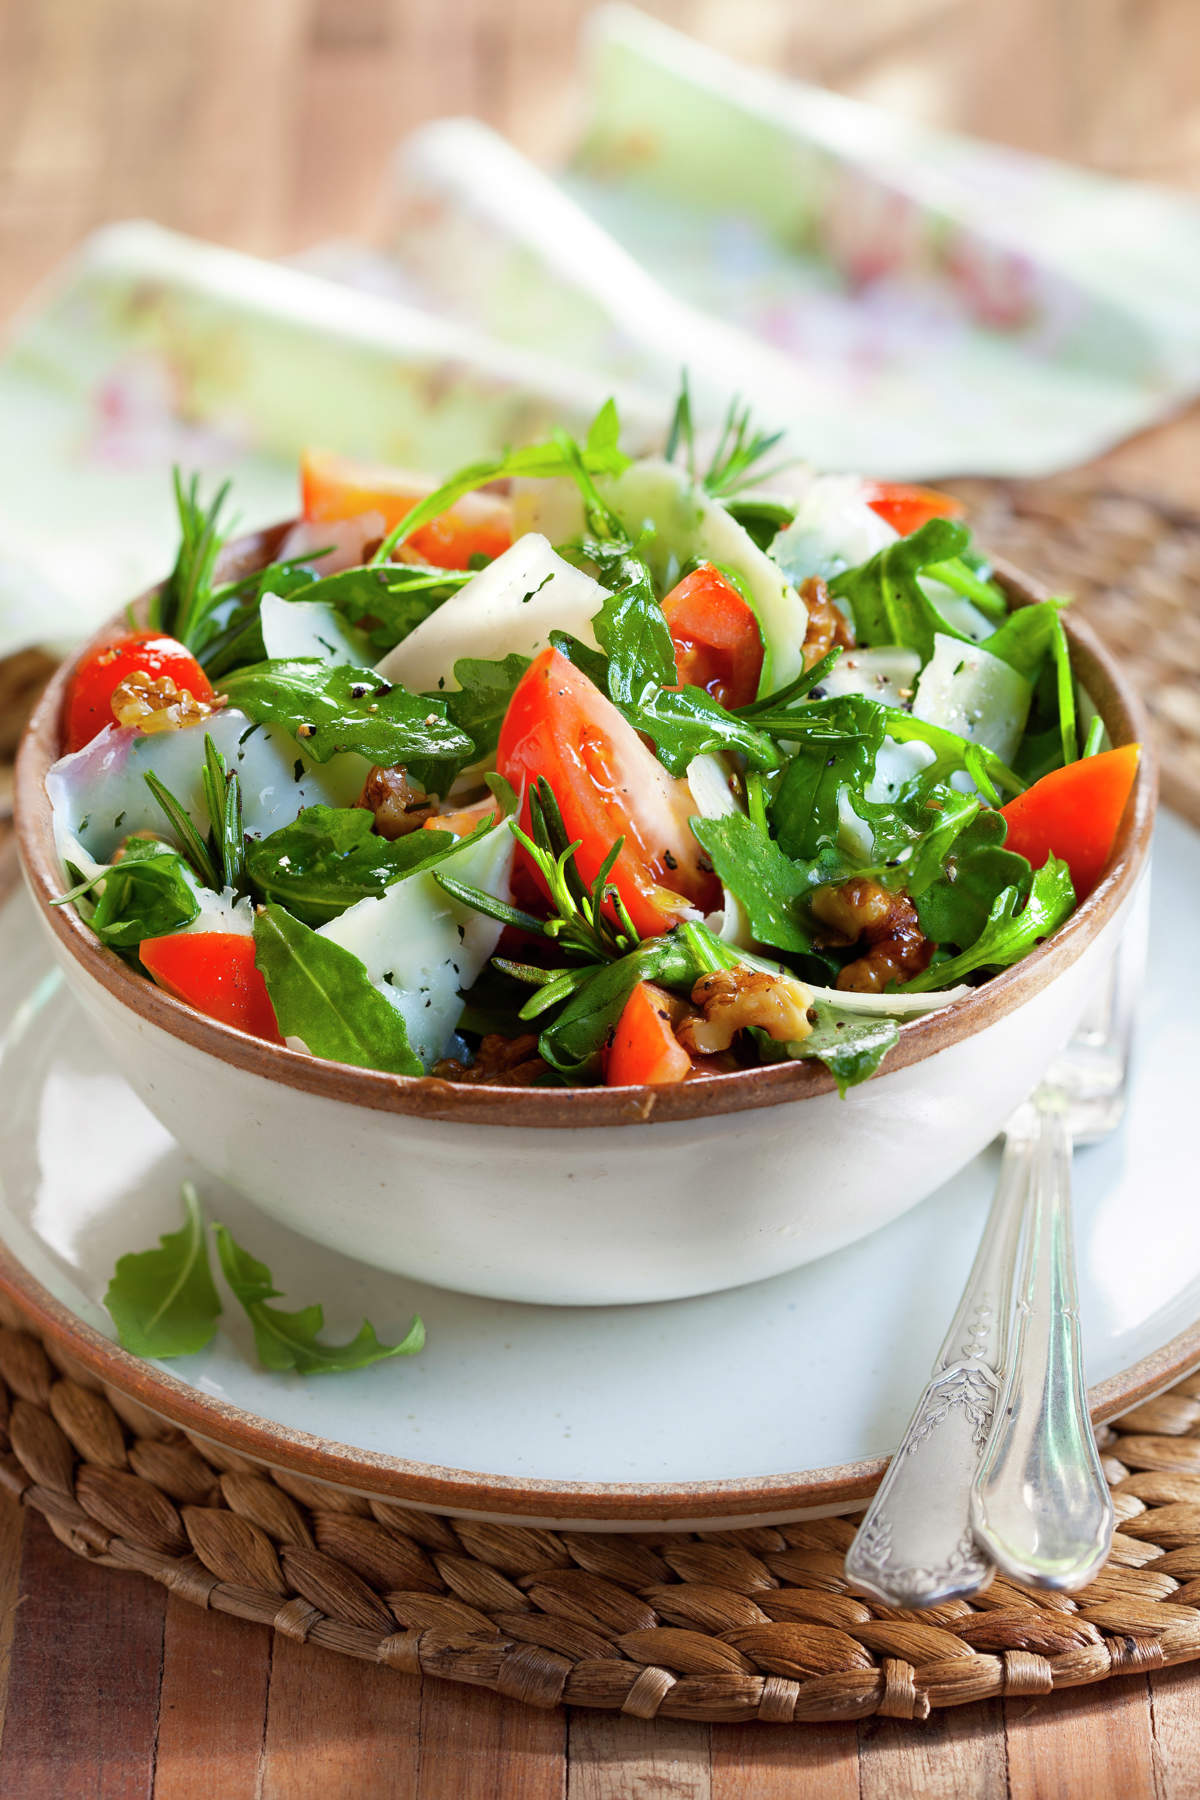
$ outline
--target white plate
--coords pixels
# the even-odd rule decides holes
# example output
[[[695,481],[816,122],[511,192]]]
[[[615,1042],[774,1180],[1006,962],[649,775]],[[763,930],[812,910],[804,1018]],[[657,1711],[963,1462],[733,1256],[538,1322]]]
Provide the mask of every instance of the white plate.
[[[891,1226],[842,1252],[766,1283],[694,1300],[626,1308],[550,1309],[468,1298],[375,1272],[294,1235],[192,1165],[114,1073],[51,967],[29,899],[18,888],[0,914],[5,950],[0,989],[0,1236],[26,1274],[0,1273],[97,1372],[181,1423],[273,1461],[436,1510],[613,1526],[784,1519],[841,1507],[866,1490],[907,1419],[966,1273],[995,1178],[995,1149]],[[1082,1300],[1088,1371],[1107,1417],[1200,1362],[1200,1232],[1194,1127],[1200,1048],[1200,969],[1189,945],[1200,881],[1200,834],[1168,814],[1155,839],[1152,950],[1128,1119],[1113,1139],[1076,1155]],[[222,1219],[271,1270],[291,1304],[324,1301],[330,1335],[351,1332],[364,1314],[389,1338],[420,1311],[429,1332],[425,1353],[349,1375],[306,1378],[262,1373],[234,1301],[208,1351],[167,1365],[139,1364],[103,1344],[114,1335],[101,1300],[116,1257],[177,1226],[179,1181],[195,1178],[210,1220]]]

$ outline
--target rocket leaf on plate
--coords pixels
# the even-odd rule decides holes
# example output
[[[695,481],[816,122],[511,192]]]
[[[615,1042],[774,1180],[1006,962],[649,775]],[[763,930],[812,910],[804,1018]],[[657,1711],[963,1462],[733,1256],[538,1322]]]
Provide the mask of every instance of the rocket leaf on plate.
[[[257,1353],[264,1367],[274,1372],[294,1371],[301,1374],[352,1371],[395,1356],[415,1354],[423,1348],[426,1336],[422,1320],[416,1316],[403,1340],[394,1346],[382,1343],[370,1322],[364,1319],[356,1336],[345,1345],[328,1345],[319,1337],[324,1325],[324,1309],[318,1302],[291,1312],[267,1304],[270,1300],[282,1297],[267,1266],[242,1249],[225,1225],[216,1224],[214,1230],[222,1273],[251,1321]]]
[[[799,1059],[815,1058],[823,1062],[833,1075],[843,1099],[850,1087],[865,1081],[876,1072],[883,1058],[899,1039],[899,1029],[894,1019],[841,1010],[833,1003],[818,1001],[815,1006],[816,1024],[808,1037],[789,1046],[790,1055]]]
[[[115,1323],[122,1347],[144,1357],[168,1358],[200,1352],[211,1340],[221,1308],[209,1264],[204,1226],[195,1187],[188,1181],[180,1188],[186,1223],[177,1231],[161,1235],[158,1249],[127,1253],[118,1259],[103,1302]]]
[[[1067,863],[1052,856],[1032,877],[1025,899],[1022,895],[1022,883],[1016,882],[1000,891],[994,899],[981,932],[972,943],[955,957],[931,964],[925,971],[902,986],[902,992],[922,992],[953,985],[978,969],[1008,967],[1026,955],[1035,945],[1059,927],[1072,912],[1076,899]]]

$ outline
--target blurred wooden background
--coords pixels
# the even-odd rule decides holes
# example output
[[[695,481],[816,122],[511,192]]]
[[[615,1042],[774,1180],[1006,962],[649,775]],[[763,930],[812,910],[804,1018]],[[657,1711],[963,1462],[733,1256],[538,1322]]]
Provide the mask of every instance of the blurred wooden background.
[[[658,1800],[889,1800],[907,1794],[986,1800],[1111,1796],[1116,1800],[1183,1800],[1200,1792],[1200,1673],[1186,1668],[1030,1701],[962,1708],[919,1727],[880,1721],[849,1728],[696,1727],[583,1714],[569,1721],[447,1684],[418,1685],[191,1607],[138,1578],[85,1567],[8,1501],[0,1507],[0,1791],[7,1800],[68,1800],[155,1795],[157,1800],[356,1800],[378,1795],[428,1800]],[[434,115],[469,112],[486,118],[531,153],[551,155],[569,134],[585,3],[573,0],[0,0],[0,323],[86,231],[107,220],[140,215],[260,254],[281,255],[334,235],[370,235],[389,153],[405,132]],[[645,9],[741,56],[941,124],[1123,174],[1200,188],[1200,4],[1194,0],[824,0],[647,0]],[[1200,424],[1195,411],[1104,459],[1106,472],[1200,505]]]

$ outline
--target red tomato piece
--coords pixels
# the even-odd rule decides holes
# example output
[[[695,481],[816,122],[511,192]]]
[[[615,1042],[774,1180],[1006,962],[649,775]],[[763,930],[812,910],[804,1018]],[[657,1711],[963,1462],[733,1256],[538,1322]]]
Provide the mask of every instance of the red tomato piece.
[[[605,1061],[605,1079],[608,1086],[664,1085],[684,1080],[693,1068],[691,1057],[678,1041],[673,1031],[668,996],[655,985],[641,981],[633,990],[622,1011]]]
[[[716,568],[707,563],[680,582],[663,600],[663,608],[675,647],[678,683],[702,688],[730,710],[751,703],[757,694],[763,661],[763,646],[757,618],[749,605]]]
[[[382,465],[361,463],[326,452],[306,450],[300,459],[303,517],[312,522],[335,522],[369,512],[382,513],[387,532],[399,524],[417,503],[434,491],[436,484],[427,477]],[[413,533],[405,542],[420,559],[439,568],[466,569],[475,554],[493,558],[511,546],[511,510],[506,500],[495,495],[478,493],[465,495],[454,506]]]
[[[254,963],[255,947],[253,938],[242,934],[214,931],[173,934],[144,941],[139,948],[139,959],[160,987],[209,1017],[275,1044],[283,1043],[264,978]]]
[[[909,535],[934,518],[960,518],[966,513],[965,505],[957,498],[936,490],[902,483],[869,481],[864,484],[868,505],[903,537]]]
[[[154,678],[169,676],[180,691],[187,691],[197,701],[212,702],[214,692],[206,675],[192,654],[179,641],[150,630],[123,635],[93,651],[76,669],[66,696],[64,728],[66,752],[80,750],[106,726],[115,723],[111,702],[114,691],[130,675],[139,670]]]
[[[524,798],[522,826],[529,829],[528,790],[539,775],[553,788],[570,841],[581,841],[575,860],[585,883],[594,881],[615,839],[625,840],[610,877],[639,933],[652,936],[669,929],[692,904],[707,912],[720,903],[720,885],[702,863],[702,853],[688,826],[695,807],[687,784],[670,776],[608,698],[559,652],[549,648],[538,655],[517,686],[500,732],[498,770]]]
[[[1004,847],[1025,856],[1037,870],[1053,855],[1067,862],[1078,901],[1094,890],[1111,856],[1117,832],[1132,789],[1140,757],[1140,745],[1134,744],[1095,755],[1049,773],[1001,809],[1009,827]]]

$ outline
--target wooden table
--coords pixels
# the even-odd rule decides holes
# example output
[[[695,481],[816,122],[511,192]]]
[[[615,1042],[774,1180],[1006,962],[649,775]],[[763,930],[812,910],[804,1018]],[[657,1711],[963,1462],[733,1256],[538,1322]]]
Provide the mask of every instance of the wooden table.
[[[60,1547],[40,1520],[0,1501],[0,1791],[7,1800],[242,1800],[474,1799],[563,1800],[890,1800],[905,1794],[987,1800],[1106,1795],[1118,1800],[1185,1800],[1200,1790],[1200,1672],[1184,1668],[1055,1695],[938,1713],[924,1726],[874,1720],[857,1728],[701,1727],[587,1714],[537,1713],[483,1691],[407,1680],[194,1608],[141,1578],[87,1566]],[[580,0],[265,0],[0,0],[0,319],[91,226],[136,214],[266,255],[284,254],[331,235],[369,234],[386,156],[398,138],[428,117],[477,112],[534,152],[552,151],[569,130]],[[817,0],[660,0],[647,9],[739,54],[939,122],[1122,173],[1200,186],[1200,9],[1193,0],[1091,0],[1085,9],[1057,0],[889,0],[838,8]],[[1200,504],[1200,410],[1106,457],[1110,472]]]

